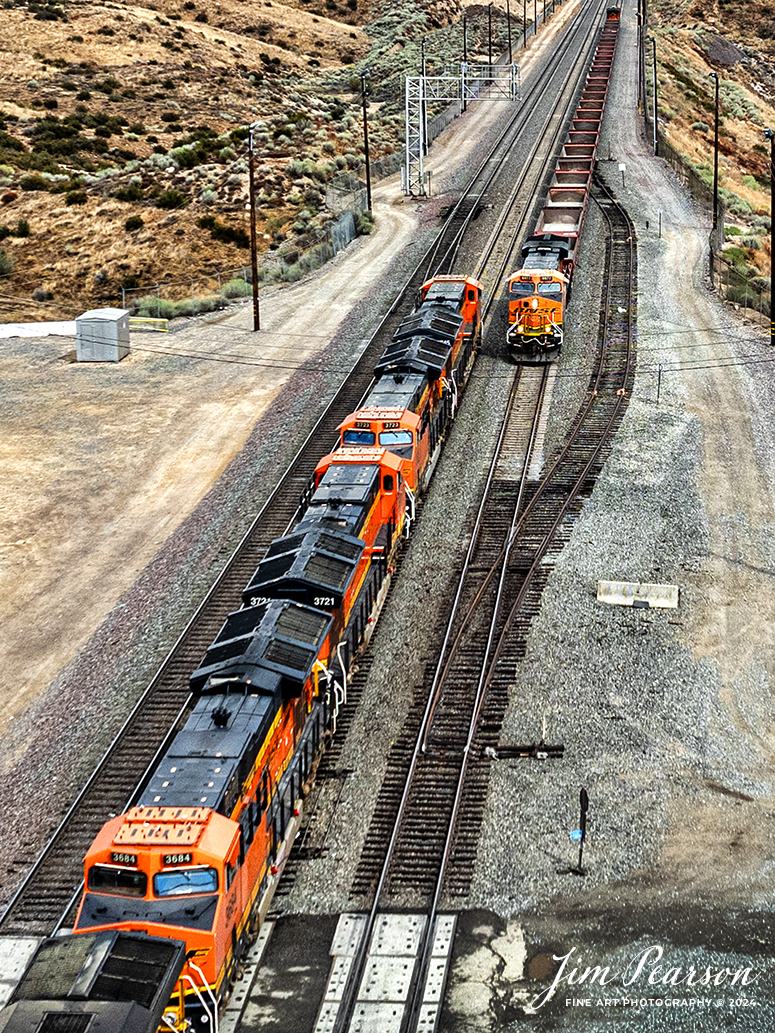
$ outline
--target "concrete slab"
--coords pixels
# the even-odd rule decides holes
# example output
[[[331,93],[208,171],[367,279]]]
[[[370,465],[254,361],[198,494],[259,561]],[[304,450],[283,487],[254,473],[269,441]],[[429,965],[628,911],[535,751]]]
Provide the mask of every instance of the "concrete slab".
[[[364,914],[344,913],[340,916],[330,953],[334,955],[352,956],[355,952],[361,941],[368,917]]]
[[[597,600],[609,604],[636,607],[678,608],[679,592],[678,586],[647,583],[636,583],[609,581],[598,581],[597,592]]]
[[[393,1004],[365,1003],[358,1003],[349,1028],[349,1033],[400,1033],[404,1008]]]
[[[377,917],[368,953],[374,955],[397,956],[417,956],[421,937],[424,932],[427,921],[426,916],[409,914],[386,914]]]
[[[371,956],[367,961],[359,993],[358,1002],[372,1001],[393,1002],[404,1002],[407,998],[416,959],[412,957]]]
[[[0,1007],[6,1004],[24,972],[36,949],[43,940],[35,938],[1,937],[0,942]]]

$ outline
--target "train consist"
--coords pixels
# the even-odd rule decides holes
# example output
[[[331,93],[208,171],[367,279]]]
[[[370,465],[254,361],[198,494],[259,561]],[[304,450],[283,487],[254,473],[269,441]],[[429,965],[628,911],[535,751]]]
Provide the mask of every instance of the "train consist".
[[[510,276],[507,282],[508,304],[507,346],[512,360],[522,363],[547,363],[557,358],[563,341],[565,313],[569,299],[577,248],[582,232],[617,40],[620,14],[619,8],[609,8],[591,67],[554,172],[545,203],[531,235],[522,246],[522,268]]]
[[[85,886],[72,937],[43,943],[60,970],[71,974],[73,985],[86,986],[115,946],[115,935],[144,940],[147,956],[160,958],[157,972],[149,963],[145,984],[137,989],[136,942],[133,965],[110,962],[124,977],[102,982],[101,991],[62,1003],[46,996],[45,963],[38,954],[0,1020],[0,1032],[17,1033],[40,1029],[41,1015],[71,1015],[72,1025],[53,1022],[52,1029],[82,1030],[98,1014],[94,1028],[140,1033],[159,1029],[208,1030],[266,910],[297,824],[301,798],[324,740],[331,731],[346,690],[347,672],[381,608],[398,545],[414,519],[416,497],[427,485],[481,338],[482,285],[468,276],[438,276],[423,284],[417,309],[403,321],[375,369],[373,387],[359,409],[341,423],[339,447],[320,460],[290,532],[272,543],[243,594],[242,607],[230,614],[190,681],[194,708],[145,785],[136,806],[106,823],[85,855]],[[164,987],[162,1012],[158,1006],[160,985]],[[129,1015],[127,1001],[140,1002]]]

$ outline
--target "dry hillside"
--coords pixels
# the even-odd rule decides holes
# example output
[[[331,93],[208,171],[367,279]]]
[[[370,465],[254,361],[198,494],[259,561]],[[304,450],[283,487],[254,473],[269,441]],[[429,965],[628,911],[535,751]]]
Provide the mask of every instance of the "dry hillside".
[[[719,191],[727,212],[727,254],[746,274],[768,287],[770,267],[770,144],[763,134],[766,127],[775,127],[775,4],[760,0],[743,4],[736,0],[656,0],[649,8],[650,26],[656,38],[660,128],[671,144],[685,156],[705,181],[712,184],[715,105],[714,71],[719,76]]]
[[[249,263],[247,201],[247,125],[256,122],[258,246],[290,256],[321,239],[334,214],[325,205],[326,186],[341,173],[359,173],[364,165],[359,72],[369,68],[371,154],[378,158],[400,148],[403,117],[403,74],[419,65],[419,40],[424,36],[431,67],[461,57],[459,0],[226,0],[162,0],[151,6],[66,0],[5,0],[0,35],[0,320],[71,317],[88,307],[131,301],[158,294],[183,299],[221,289],[232,273]],[[658,0],[649,10],[650,25],[658,40],[661,127],[707,177],[712,161],[712,69],[722,75],[722,184],[729,209],[740,225],[739,256],[752,275],[768,271],[769,186],[762,126],[773,123],[775,7],[759,2],[760,20],[734,0],[686,0],[681,7]],[[469,53],[486,54],[487,5],[468,5]],[[494,48],[506,46],[505,0],[494,11]],[[244,281],[224,288],[228,295],[245,289]]]

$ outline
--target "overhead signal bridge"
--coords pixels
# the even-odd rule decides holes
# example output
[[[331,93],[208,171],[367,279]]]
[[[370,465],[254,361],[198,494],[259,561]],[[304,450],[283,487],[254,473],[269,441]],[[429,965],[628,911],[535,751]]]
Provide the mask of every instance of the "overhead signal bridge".
[[[447,73],[406,78],[406,163],[402,173],[404,194],[425,196],[426,192],[426,181],[424,167],[424,156],[427,144],[427,103],[461,101],[464,110],[469,101],[516,101],[519,97],[520,80],[518,67],[515,62],[507,65],[473,64],[462,62],[459,73]]]

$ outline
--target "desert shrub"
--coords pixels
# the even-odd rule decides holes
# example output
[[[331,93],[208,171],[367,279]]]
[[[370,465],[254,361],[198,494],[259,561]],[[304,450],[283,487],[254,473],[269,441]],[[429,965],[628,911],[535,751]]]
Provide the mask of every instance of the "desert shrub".
[[[175,303],[166,299],[161,299],[153,295],[134,300],[131,304],[131,309],[133,313],[142,317],[161,318],[170,319],[174,317],[175,311]]]
[[[739,238],[739,242],[742,247],[757,250],[761,249],[761,238],[750,233]]]
[[[217,201],[218,197],[217,193],[213,190],[209,188],[204,188],[201,192],[199,198],[200,203],[207,205],[213,204]]]
[[[13,266],[13,260],[2,250],[0,250],[0,276],[6,276],[11,273]]]
[[[14,235],[21,238],[27,238],[30,234],[30,226],[28,220],[20,218],[18,221],[16,230],[14,231]]]
[[[747,253],[742,248],[735,246],[724,249],[723,254],[724,258],[735,266],[747,265],[748,259]]]
[[[367,235],[371,233],[374,227],[373,215],[368,212],[357,213],[355,217],[355,227],[357,235]]]
[[[54,296],[52,292],[43,288],[37,288],[32,295],[32,300],[39,302],[44,302],[52,300]]]
[[[192,316],[208,312],[220,310],[224,307],[224,298],[217,296],[204,296],[200,297],[182,299],[174,304],[174,312],[175,316]]]
[[[735,194],[727,188],[721,187],[719,190],[719,195],[728,211],[739,218],[746,219],[753,211],[753,207],[749,202]]]
[[[208,229],[212,238],[219,241],[227,243],[232,243],[241,248],[249,248],[250,244],[249,236],[243,229],[220,223],[214,216],[204,216],[197,220],[197,225],[199,228]]]
[[[75,190],[67,193],[65,197],[66,205],[70,206],[75,205],[83,205],[87,203],[87,193],[83,190]]]
[[[0,241],[11,235],[10,228],[6,225],[0,223]]]
[[[708,133],[710,129],[709,125],[701,121],[697,121],[692,124],[691,129],[704,133]]]
[[[141,201],[144,195],[141,186],[134,184],[130,185],[119,189],[112,194],[114,198],[127,203]]]
[[[734,226],[726,226],[724,229],[724,236],[726,237],[741,236],[744,231],[740,227]]]
[[[180,169],[187,170],[195,168],[202,163],[197,149],[192,147],[184,146],[175,146],[169,153],[171,158]]]
[[[771,220],[770,216],[764,215],[755,215],[750,218],[751,226],[755,229],[762,230],[769,233],[771,230]]]
[[[226,298],[243,298],[249,296],[252,292],[252,287],[242,278],[236,278],[230,280],[220,288],[219,293]]]
[[[175,162],[173,158],[167,154],[163,148],[155,148],[153,153],[147,158],[145,164],[155,168],[165,170],[175,166]]]
[[[159,195],[156,202],[157,207],[167,210],[170,210],[186,206],[190,203],[190,199],[178,190],[174,188],[170,188]]]
[[[753,175],[744,175],[741,181],[744,186],[752,190],[761,190],[761,186]]]
[[[25,191],[45,191],[49,189],[49,183],[39,174],[23,175],[19,181],[20,188]]]
[[[143,219],[138,215],[132,215],[125,222],[125,229],[128,233],[141,228],[145,225]]]
[[[169,123],[176,122],[180,116],[178,111],[164,111],[161,115],[161,120]]]
[[[208,22],[208,17],[205,11],[197,13],[194,20],[197,22],[204,23]]]

